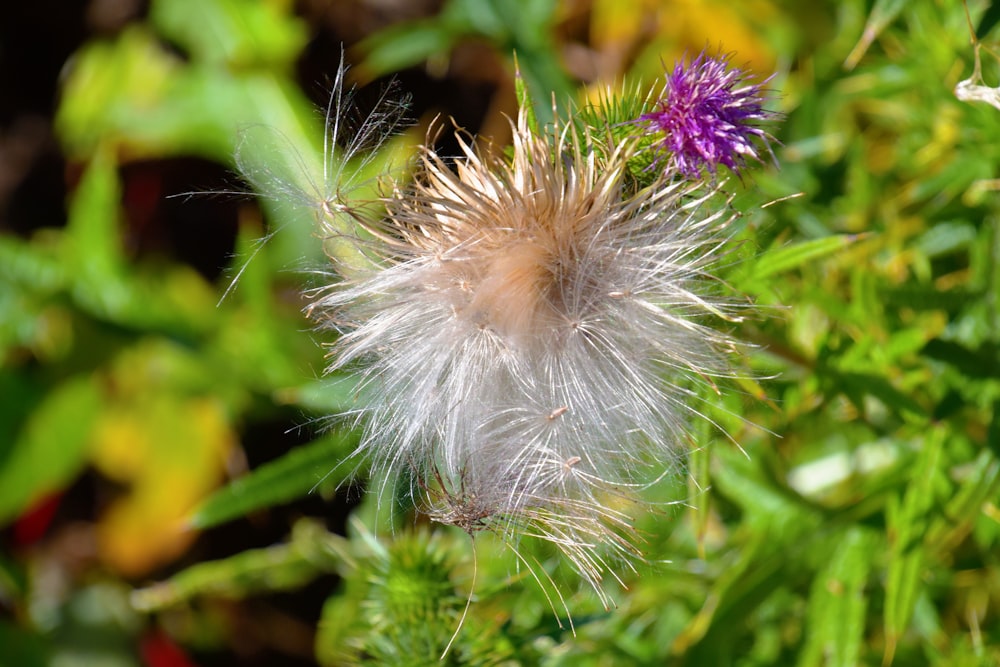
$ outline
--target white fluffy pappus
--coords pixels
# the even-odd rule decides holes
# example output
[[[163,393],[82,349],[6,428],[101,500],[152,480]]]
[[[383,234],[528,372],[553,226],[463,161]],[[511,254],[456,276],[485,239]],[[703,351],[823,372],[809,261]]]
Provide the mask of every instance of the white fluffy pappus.
[[[377,263],[315,290],[310,316],[340,335],[332,345],[330,370],[358,369],[372,399],[361,411],[365,432],[358,451],[383,472],[409,471],[418,505],[435,520],[473,532],[490,529],[512,545],[523,535],[537,536],[558,546],[608,606],[600,584],[605,573],[617,578],[605,557],[627,560],[641,556],[631,518],[620,510],[622,502],[678,464],[689,418],[700,413],[697,385],[729,374],[726,357],[736,343],[712,324],[738,319],[710,271],[724,255],[733,213],[718,184],[693,183],[667,170],[649,188],[627,188],[626,166],[634,148],[595,136],[581,137],[570,123],[543,134],[532,129],[523,110],[515,124],[512,154],[495,157],[475,150],[467,136],[457,133],[464,154],[451,166],[430,147],[423,147],[414,179],[385,196],[386,217],[365,223],[375,241],[364,244]]]
[[[408,125],[408,96],[398,93],[394,81],[383,87],[367,112],[360,112],[355,89],[346,84],[348,68],[342,54],[321,120],[323,129],[321,146],[314,146],[290,109],[280,129],[266,124],[255,124],[242,128],[234,159],[239,173],[260,197],[276,210],[280,223],[259,241],[233,279],[223,298],[235,287],[247,265],[267,242],[290,220],[315,221],[333,240],[323,248],[341,268],[366,263],[356,243],[356,219],[373,215],[370,207],[378,208],[377,196],[380,177],[397,166],[393,164],[394,147],[391,143]],[[220,194],[242,194],[239,190]]]

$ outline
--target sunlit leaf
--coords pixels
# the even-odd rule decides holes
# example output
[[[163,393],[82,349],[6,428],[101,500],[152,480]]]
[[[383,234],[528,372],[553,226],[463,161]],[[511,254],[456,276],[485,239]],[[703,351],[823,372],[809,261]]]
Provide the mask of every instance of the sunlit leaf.
[[[229,65],[238,68],[253,66],[289,66],[305,45],[307,38],[306,27],[287,8],[287,4],[278,2],[258,2],[251,0],[215,0],[211,2],[201,2],[197,0],[159,0],[151,3],[151,19],[156,26],[199,61]]]
[[[106,406],[93,430],[92,462],[103,475],[122,484],[126,490],[107,507],[98,524],[98,546],[105,563],[123,573],[140,575],[179,556],[196,536],[184,520],[193,507],[221,483],[235,438],[222,401],[207,391],[214,381],[204,368],[181,348],[163,343],[148,342],[127,350],[116,358],[108,372],[108,382],[117,389],[115,399]]]
[[[96,438],[95,464],[107,475],[128,485],[130,491],[110,506],[101,518],[98,535],[102,556],[109,565],[126,574],[138,575],[178,557],[196,536],[183,521],[191,508],[221,482],[226,456],[235,443],[219,403],[211,399],[179,399],[164,393],[159,395],[152,394],[108,412],[101,422]]]
[[[96,301],[103,300],[109,302],[107,309],[116,309],[115,301],[125,298],[118,284],[124,264],[119,210],[122,194],[116,165],[108,148],[104,148],[96,153],[90,162],[72,198],[68,215],[67,237],[63,248],[64,260],[71,268],[74,278],[81,286],[81,291],[101,285],[104,294],[97,295],[84,292],[79,298]]]
[[[860,237],[856,235],[843,235],[826,237],[802,242],[769,250],[756,257],[753,263],[752,274],[753,279],[763,279],[789,271],[837,252],[857,241]]]
[[[197,596],[213,596],[237,599],[262,591],[281,591],[298,589],[321,574],[333,573],[346,561],[350,561],[350,549],[345,538],[330,533],[314,522],[302,520],[294,528],[290,541],[267,548],[247,550],[225,559],[199,563],[184,570],[166,581],[133,593],[132,600],[134,606],[140,610],[153,611],[173,606]]]
[[[260,466],[248,475],[231,483],[200,504],[190,519],[190,524],[197,528],[207,528],[245,515],[256,510],[281,505],[321,488],[334,488],[357,471],[358,462],[348,459],[356,444],[356,438],[347,433],[334,432],[310,444],[300,446],[276,460]]]
[[[71,157],[79,159],[92,155],[100,145],[116,135],[110,131],[130,123],[132,116],[156,111],[178,75],[179,60],[163,49],[149,31],[136,26],[125,30],[115,41],[88,43],[78,52],[66,73],[62,99],[54,122],[60,138]]]

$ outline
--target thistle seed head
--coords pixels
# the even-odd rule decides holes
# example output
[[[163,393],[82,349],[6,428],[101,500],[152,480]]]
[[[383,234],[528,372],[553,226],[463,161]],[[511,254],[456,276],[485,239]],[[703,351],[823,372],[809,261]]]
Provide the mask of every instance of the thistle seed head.
[[[514,127],[513,154],[494,158],[474,150],[469,139],[458,135],[464,153],[453,168],[430,147],[424,148],[414,180],[385,197],[386,218],[369,226],[378,243],[379,265],[320,289],[310,312],[341,335],[332,347],[330,370],[358,367],[376,399],[364,408],[365,434],[360,447],[376,467],[391,472],[410,465],[431,517],[471,532],[487,528],[502,535],[531,534],[558,545],[596,590],[607,563],[593,552],[599,545],[625,557],[636,553],[630,519],[607,507],[609,498],[627,496],[674,463],[689,414],[699,411],[693,384],[726,373],[725,352],[733,341],[710,324],[732,315],[709,272],[722,254],[731,213],[717,183],[706,186],[677,178],[670,167],[651,186],[636,191],[622,187],[633,144],[595,147],[596,136],[583,139],[566,124],[544,134],[533,130],[522,111]]]

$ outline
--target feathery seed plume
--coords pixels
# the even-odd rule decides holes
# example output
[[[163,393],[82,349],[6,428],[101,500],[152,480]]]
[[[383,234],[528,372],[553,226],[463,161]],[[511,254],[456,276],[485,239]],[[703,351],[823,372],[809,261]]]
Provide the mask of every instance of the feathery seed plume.
[[[358,451],[385,480],[407,479],[416,506],[433,520],[475,534],[484,530],[499,536],[544,590],[562,599],[546,571],[518,548],[522,537],[539,538],[560,550],[608,608],[613,603],[602,583],[643,556],[630,512],[642,505],[641,492],[677,467],[691,418],[701,419],[701,385],[715,389],[714,378],[730,375],[727,356],[739,346],[718,324],[737,321],[739,306],[712,272],[726,255],[732,210],[723,179],[714,178],[720,165],[739,173],[773,139],[759,124],[774,116],[763,108],[764,90],[722,59],[702,55],[672,71],[653,111],[647,97],[627,92],[540,129],[529,114],[530,101],[522,97],[509,153],[477,151],[468,135],[455,131],[462,154],[452,161],[438,154],[428,140],[406,180],[399,179],[378,202],[364,195],[379,159],[371,156],[403,122],[404,107],[385,94],[371,114],[351,124],[351,91],[345,90],[342,64],[331,95],[322,162],[286,148],[287,139],[265,131],[254,136],[290,164],[256,163],[241,151],[236,162],[253,186],[315,216],[324,231],[336,275],[315,291],[308,312],[322,327],[336,332],[329,369],[358,372],[367,397],[354,416],[365,429]],[[654,135],[655,169],[647,169],[650,137]]]
[[[697,393],[691,384],[727,374],[725,356],[735,343],[710,321],[733,318],[709,271],[723,252],[732,211],[719,193],[722,186],[675,178],[678,165],[668,166],[652,185],[635,191],[622,186],[635,141],[595,150],[598,135],[582,139],[566,123],[543,132],[533,129],[523,108],[513,127],[513,155],[493,158],[477,150],[459,133],[463,154],[452,169],[430,146],[424,147],[413,181],[385,197],[386,217],[364,223],[377,241],[378,265],[321,288],[310,311],[326,327],[337,331],[330,370],[358,368],[375,399],[363,409],[366,430],[359,450],[386,473],[410,469],[418,502],[433,519],[473,532],[490,529],[513,546],[521,536],[536,536],[558,546],[608,606],[600,585],[605,573],[617,577],[606,558],[627,561],[640,555],[631,518],[615,507],[676,462],[689,415],[698,413]]]

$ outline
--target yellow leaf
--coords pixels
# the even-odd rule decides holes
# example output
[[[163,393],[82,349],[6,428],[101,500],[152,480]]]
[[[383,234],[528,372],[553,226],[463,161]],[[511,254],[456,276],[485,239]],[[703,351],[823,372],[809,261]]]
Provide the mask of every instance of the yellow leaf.
[[[118,356],[105,380],[110,400],[94,431],[90,460],[98,471],[126,487],[122,495],[113,501],[99,521],[97,530],[99,551],[106,564],[127,576],[140,576],[177,558],[189,545],[195,535],[183,523],[192,509],[224,480],[226,462],[237,443],[223,401],[211,394],[212,378],[205,375],[186,349],[161,340],[144,341]]]
[[[164,396],[134,407],[142,409],[145,417],[139,430],[133,432],[135,439],[149,444],[140,451],[145,457],[133,471],[130,490],[113,504],[101,519],[98,528],[99,549],[104,561],[126,576],[139,576],[174,559],[183,553],[196,535],[185,526],[184,519],[196,505],[223,480],[225,462],[234,445],[234,438],[221,405],[212,398],[179,398]],[[100,441],[104,456],[122,446],[122,442]]]
[[[101,418],[95,430],[95,444],[91,457],[92,463],[103,475],[118,482],[127,483],[141,470],[148,455],[149,443],[140,419],[132,413],[118,409],[109,409]]]
[[[615,46],[631,43],[641,37],[648,22],[655,12],[656,3],[645,0],[594,0],[591,11],[590,39],[593,46],[602,52]]]
[[[735,54],[734,65],[766,77],[774,71],[776,59],[764,30],[780,21],[782,15],[769,0],[750,0],[740,3],[733,3],[722,0],[594,0],[591,22],[591,43],[599,55],[602,80],[621,79],[627,60],[635,60],[629,75],[639,80],[653,81],[680,59],[693,57],[704,50],[710,53]]]
[[[661,5],[658,34],[671,37],[678,50],[677,57],[686,54],[694,55],[705,49],[711,51],[718,49],[724,53],[735,52],[734,64],[741,66],[745,63],[750,70],[760,72],[773,72],[774,56],[758,29],[777,14],[770,2],[763,0],[741,3],[734,3],[717,0],[676,0]]]

